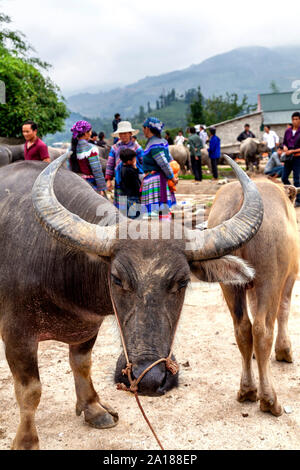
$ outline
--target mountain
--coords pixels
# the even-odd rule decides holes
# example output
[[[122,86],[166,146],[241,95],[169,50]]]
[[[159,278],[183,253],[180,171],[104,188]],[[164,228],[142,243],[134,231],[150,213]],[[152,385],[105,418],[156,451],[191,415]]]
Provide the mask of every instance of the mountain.
[[[193,65],[185,69],[175,71],[157,76],[147,77],[133,84],[98,93],[82,93],[71,96],[67,99],[68,108],[73,111],[91,117],[111,118],[118,111],[123,118],[129,118],[137,113],[142,104],[146,110],[148,101],[154,109],[156,101],[163,90],[167,93],[174,87],[178,94],[192,88],[197,88],[200,84],[202,93],[206,97],[236,92],[239,96],[247,95],[250,103],[256,103],[258,93],[270,92],[270,82],[274,80],[281,92],[291,90],[292,81],[299,79],[300,63],[300,46],[288,46],[272,48],[260,47],[259,46],[238,48],[231,51],[211,57],[197,65]]]

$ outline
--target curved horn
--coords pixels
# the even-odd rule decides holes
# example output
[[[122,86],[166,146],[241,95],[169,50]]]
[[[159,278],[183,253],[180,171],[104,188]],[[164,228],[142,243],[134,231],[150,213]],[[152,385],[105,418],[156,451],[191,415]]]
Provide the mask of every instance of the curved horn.
[[[77,215],[70,212],[59,203],[55,195],[53,187],[55,177],[58,170],[69,157],[69,151],[47,166],[38,177],[35,182],[32,191],[32,199],[35,212],[41,224],[53,237],[69,246],[98,255],[105,256],[110,256],[112,251],[112,241],[115,237],[116,230],[116,226],[102,227],[83,220]]]
[[[186,254],[189,260],[200,260],[218,258],[236,250],[246,243],[256,234],[259,229],[263,219],[263,203],[261,197],[255,184],[237,164],[227,155],[223,155],[234,171],[242,186],[244,197],[243,204],[239,212],[230,219],[223,222],[217,226],[203,231],[193,230],[187,230],[186,234],[189,244],[186,250]]]

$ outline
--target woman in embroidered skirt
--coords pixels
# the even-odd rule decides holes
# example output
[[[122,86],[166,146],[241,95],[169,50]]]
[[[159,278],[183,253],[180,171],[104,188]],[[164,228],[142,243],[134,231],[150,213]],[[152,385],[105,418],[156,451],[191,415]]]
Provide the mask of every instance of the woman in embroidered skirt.
[[[170,218],[170,208],[176,203],[176,199],[174,193],[170,191],[168,184],[168,180],[172,180],[175,184],[179,181],[175,178],[169,162],[173,160],[169,152],[169,147],[167,141],[160,136],[164,125],[159,119],[152,117],[146,120],[143,125],[144,136],[148,139],[144,152],[143,163],[143,168],[145,175],[143,182],[142,189],[141,203],[145,211],[145,216],[165,218]]]
[[[107,181],[107,186],[108,190],[112,190],[112,181],[115,176],[116,167],[117,168],[121,162],[120,157],[120,151],[128,148],[136,152],[136,165],[142,175],[143,171],[142,169],[143,157],[143,150],[141,146],[136,142],[132,142],[132,136],[137,135],[139,131],[132,128],[131,123],[127,121],[121,121],[118,125],[117,131],[112,134],[112,136],[119,139],[117,143],[113,145],[109,154],[106,170],[105,178]],[[119,198],[123,195],[119,185],[115,180],[114,201],[115,206],[119,208]]]
[[[71,130],[73,135],[72,142],[72,154],[70,160],[71,170],[79,174],[83,178],[99,193],[104,196],[106,189],[106,185],[99,156],[98,147],[88,142],[91,137],[92,131],[92,125],[86,121],[77,121]]]

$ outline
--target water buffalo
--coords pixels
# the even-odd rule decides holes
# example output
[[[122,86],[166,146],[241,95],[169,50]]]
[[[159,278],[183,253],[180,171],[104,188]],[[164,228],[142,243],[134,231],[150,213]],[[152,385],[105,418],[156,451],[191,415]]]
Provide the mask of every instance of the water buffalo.
[[[171,154],[174,160],[178,162],[180,166],[182,174],[186,174],[186,170],[191,170],[192,166],[191,167],[191,162],[190,151],[186,146],[182,145],[170,145],[169,148]],[[211,173],[212,172],[211,167],[211,162],[208,153],[208,149],[201,149],[201,162],[203,166],[206,165]]]
[[[288,319],[293,286],[297,276],[299,265],[299,241],[295,211],[293,205],[296,195],[296,188],[289,186],[284,187],[270,182],[258,182],[257,186],[264,203],[264,215],[263,222],[259,231],[247,244],[234,253],[247,262],[255,269],[256,274],[251,284],[238,286],[221,284],[224,296],[232,315],[236,340],[242,356],[243,367],[238,398],[240,402],[247,400],[255,401],[260,399],[260,407],[262,411],[269,411],[277,417],[282,413],[282,408],[278,400],[272,381],[270,370],[270,356],[272,347],[275,321],[277,318],[278,326],[278,332],[275,346],[276,360],[292,362],[292,353],[291,344],[288,333]],[[214,227],[231,218],[239,209],[243,200],[243,196],[238,183],[230,183],[218,191],[208,219],[208,228]],[[258,394],[252,367],[253,346],[258,367],[260,388]],[[247,305],[247,297],[249,302],[253,321],[252,325],[249,319]]]
[[[13,163],[20,160],[24,160],[24,144],[14,145],[10,145],[0,145],[0,167]],[[51,162],[60,156],[65,153],[65,150],[51,147],[48,147],[48,150]]]
[[[0,167],[7,165],[16,161],[24,159],[24,144],[14,145],[13,145],[4,144],[0,145]]]
[[[20,408],[21,419],[12,449],[38,449],[39,443],[34,417],[41,397],[41,386],[37,361],[38,342],[50,339],[69,343],[70,361],[74,376],[77,399],[76,414],[84,413],[85,421],[96,428],[107,428],[115,426],[118,420],[117,414],[101,401],[93,386],[90,373],[92,349],[104,316],[113,314],[112,297],[118,312],[132,369],[133,377],[137,378],[147,366],[157,360],[168,357],[179,314],[182,308],[191,270],[196,272],[199,279],[241,285],[250,283],[254,275],[253,269],[240,258],[230,255],[253,237],[261,225],[263,216],[263,203],[255,185],[235,163],[231,162],[243,187],[244,203],[238,212],[230,219],[218,226],[204,231],[187,229],[176,223],[127,219],[77,175],[60,167],[69,155],[64,155],[48,165],[41,162],[18,162],[0,169],[0,333],[5,346],[5,354],[14,379],[16,397]],[[139,393],[158,396],[177,385],[177,375],[172,375],[164,363],[160,363],[144,376],[139,385]],[[116,364],[115,381],[129,384],[121,371],[127,366],[123,353]]]
[[[268,152],[268,148],[266,144],[262,142],[255,138],[247,138],[241,143],[240,148],[240,152],[241,158],[244,158],[246,162],[246,170],[253,171],[253,166],[256,166],[257,171],[259,171],[259,165],[260,157],[262,153]]]
[[[212,175],[212,173],[211,158],[210,160],[209,155],[207,148],[203,148],[202,150],[201,148],[201,163],[203,167],[205,164]]]
[[[186,146],[182,145],[170,145],[169,148],[170,153],[175,161],[180,165],[180,167],[182,174],[186,174],[186,170],[190,170],[191,168],[191,161],[189,149]]]

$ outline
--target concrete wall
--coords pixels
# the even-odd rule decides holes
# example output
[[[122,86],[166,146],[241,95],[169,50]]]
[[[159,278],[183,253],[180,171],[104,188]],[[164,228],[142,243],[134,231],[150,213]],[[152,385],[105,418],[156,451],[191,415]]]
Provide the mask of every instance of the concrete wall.
[[[218,123],[212,126],[216,128],[216,133],[221,140],[221,145],[222,151],[230,153],[238,150],[240,145],[237,139],[239,135],[244,129],[246,123],[250,125],[250,130],[254,133],[257,138],[261,139],[263,132],[259,131],[262,123],[262,112],[257,112],[246,115],[230,120],[224,122]]]
[[[239,151],[239,143],[237,140],[238,135],[244,130],[244,126],[246,123],[250,125],[250,129],[255,135],[255,136],[261,140],[264,132],[260,130],[261,125],[263,121],[263,112],[256,112],[246,115],[230,120],[224,122],[218,123],[212,126],[216,128],[218,137],[221,139],[221,148],[222,152],[226,153],[233,153]],[[270,127],[277,133],[280,139],[280,142],[282,142],[286,128],[286,124],[275,124]]]

